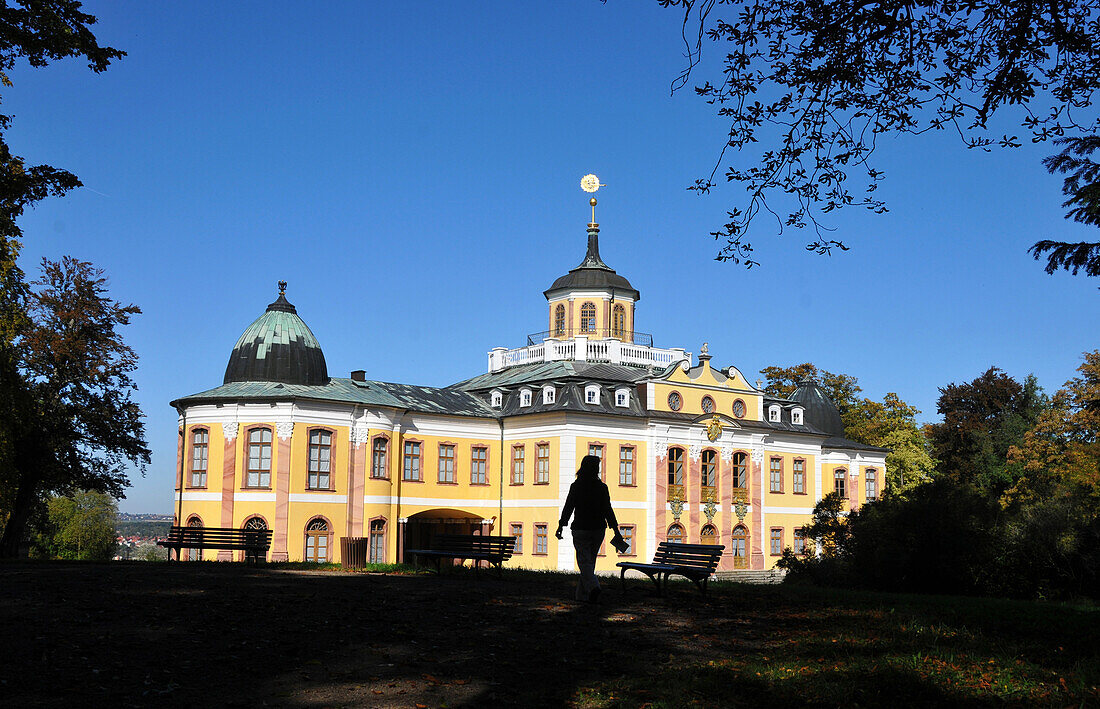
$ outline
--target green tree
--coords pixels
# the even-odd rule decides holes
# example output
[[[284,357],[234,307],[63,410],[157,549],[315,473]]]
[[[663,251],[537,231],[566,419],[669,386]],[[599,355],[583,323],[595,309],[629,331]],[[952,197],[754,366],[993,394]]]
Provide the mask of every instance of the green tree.
[[[41,277],[28,294],[28,324],[17,339],[18,371],[22,405],[10,413],[13,451],[4,482],[12,487],[10,512],[0,543],[0,555],[14,556],[36,504],[49,494],[67,495],[79,489],[106,493],[118,499],[124,496],[129,466],[135,465],[143,472],[151,456],[144,440],[143,414],[131,397],[136,387],[130,375],[137,365],[137,356],[117,330],[141,310],[134,305],[123,305],[107,297],[103,272],[82,261],[65,256],[60,263],[43,260]]]
[[[105,493],[80,490],[69,496],[52,496],[47,503],[48,514],[46,526],[35,535],[34,555],[49,558],[79,560],[109,560],[114,556],[116,545],[116,533],[114,527],[117,516],[117,502]]]
[[[688,59],[686,68],[673,84],[673,92],[684,86],[701,58],[704,37],[720,45],[725,55],[718,79],[703,79],[694,89],[730,126],[713,169],[689,188],[707,194],[722,169],[726,181],[742,183],[747,200],[728,212],[729,221],[711,235],[721,243],[718,259],[754,265],[747,229],[761,210],[775,217],[780,227],[813,227],[815,236],[805,248],[822,253],[847,246],[822,232],[820,216],[855,204],[880,214],[887,209],[876,190],[884,176],[871,162],[879,137],[946,130],[960,137],[962,147],[982,149],[1018,147],[1024,141],[1014,135],[994,133],[995,115],[1018,120],[1027,141],[1039,142],[1068,136],[1073,153],[1096,140],[1100,122],[1092,105],[1100,85],[1100,0],[1075,0],[1051,3],[974,0],[962,5],[952,0],[875,0],[657,0],[661,6],[678,8]],[[1096,261],[1100,244],[1073,245],[1041,240],[1032,249],[1036,257],[1048,252],[1048,271]],[[727,154],[759,149],[760,153],[746,168],[743,155],[735,165]],[[863,175],[863,189],[849,187],[849,172]],[[1096,209],[1096,191],[1084,195]],[[717,4],[725,17],[711,16]]]
[[[846,411],[853,406],[862,390],[859,386],[856,378],[845,374],[835,374],[823,369],[818,369],[813,363],[804,363],[787,367],[769,366],[759,371],[766,379],[764,390],[769,395],[781,398],[789,398],[801,382],[815,379],[837,407],[843,417]]]
[[[1022,472],[1021,465],[1007,463],[1008,450],[1021,442],[1025,434],[1037,421],[1046,404],[1046,399],[1034,376],[1028,376],[1022,384],[996,367],[991,367],[971,382],[942,386],[936,408],[943,417],[942,423],[931,424],[928,428],[934,456],[939,462],[939,472],[997,495],[1012,485]]]

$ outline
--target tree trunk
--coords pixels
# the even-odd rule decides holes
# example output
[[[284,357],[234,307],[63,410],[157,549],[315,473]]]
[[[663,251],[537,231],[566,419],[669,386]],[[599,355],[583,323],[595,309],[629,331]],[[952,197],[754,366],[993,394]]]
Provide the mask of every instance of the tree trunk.
[[[36,481],[21,479],[10,516],[4,529],[3,535],[0,539],[0,558],[9,559],[18,557],[20,544],[24,541],[27,526],[37,498]]]

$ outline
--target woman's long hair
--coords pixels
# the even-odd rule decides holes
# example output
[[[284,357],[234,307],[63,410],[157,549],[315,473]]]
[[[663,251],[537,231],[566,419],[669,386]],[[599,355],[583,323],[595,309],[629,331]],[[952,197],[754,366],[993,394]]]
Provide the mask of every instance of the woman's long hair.
[[[599,479],[601,459],[597,456],[591,455],[587,455],[582,459],[580,467],[577,472],[577,477],[586,476]]]

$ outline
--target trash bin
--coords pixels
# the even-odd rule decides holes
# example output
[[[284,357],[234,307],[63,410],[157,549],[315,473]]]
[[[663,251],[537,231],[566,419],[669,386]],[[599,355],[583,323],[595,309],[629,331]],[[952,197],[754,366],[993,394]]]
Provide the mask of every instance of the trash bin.
[[[368,538],[364,537],[341,537],[341,549],[342,567],[349,569],[359,569],[366,567],[368,556]]]

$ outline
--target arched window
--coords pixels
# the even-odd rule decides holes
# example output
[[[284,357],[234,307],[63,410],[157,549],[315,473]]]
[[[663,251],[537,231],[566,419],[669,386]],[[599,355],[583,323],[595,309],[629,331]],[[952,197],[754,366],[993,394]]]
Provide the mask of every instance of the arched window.
[[[330,473],[331,463],[332,433],[325,430],[316,429],[309,432],[309,464],[308,485],[309,489],[326,490],[331,489],[331,478]]]
[[[209,433],[207,429],[193,429],[192,434],[192,458],[190,487],[205,488],[207,483],[208,449]]]
[[[560,336],[565,334],[566,324],[566,310],[564,304],[558,304],[555,309],[554,320],[554,334]]]
[[[668,542],[683,543],[684,539],[684,527],[678,523],[674,523],[668,528],[667,539]]]
[[[703,487],[714,487],[716,484],[717,456],[714,450],[706,450],[702,452],[701,479],[701,483]]]
[[[734,561],[734,568],[747,568],[747,543],[748,537],[747,530],[743,525],[738,525],[733,529],[731,539],[732,553]]]
[[[839,497],[843,498],[847,498],[847,489],[846,482],[847,474],[844,468],[837,468],[834,473],[834,490]]]
[[[262,531],[267,529],[267,523],[262,517],[253,516],[245,521],[242,527],[245,530],[251,530]],[[245,561],[248,554],[254,553],[255,552],[241,551],[240,554],[240,560]]]
[[[369,562],[373,564],[380,564],[385,563],[385,520],[374,520],[370,522],[369,533]]]
[[[700,539],[700,544],[717,544],[717,528],[712,524],[706,524],[701,528]]]
[[[378,437],[374,439],[372,453],[372,458],[371,477],[377,479],[388,478],[387,450],[388,442],[386,438],[382,437]]]
[[[596,306],[591,302],[585,302],[581,308],[581,333],[596,333]]]
[[[267,428],[257,428],[249,431],[249,448],[248,467],[246,481],[246,487],[258,487],[263,488],[270,487],[270,479],[272,456],[272,431]]]
[[[306,562],[326,563],[329,561],[329,542],[331,534],[328,523],[323,519],[318,518],[309,522],[306,528]]]
[[[618,304],[613,307],[612,324],[612,337],[623,338],[625,331],[625,309],[622,304]]]
[[[732,461],[732,469],[733,487],[736,489],[745,489],[747,481],[747,455],[743,452],[738,452],[734,454]]]
[[[683,485],[684,481],[684,451],[680,448],[670,448],[668,451],[668,485]]]
[[[188,549],[187,552],[186,560],[191,561],[202,561],[202,549]],[[187,526],[191,528],[203,528],[204,525],[200,517],[193,516],[187,521]]]

